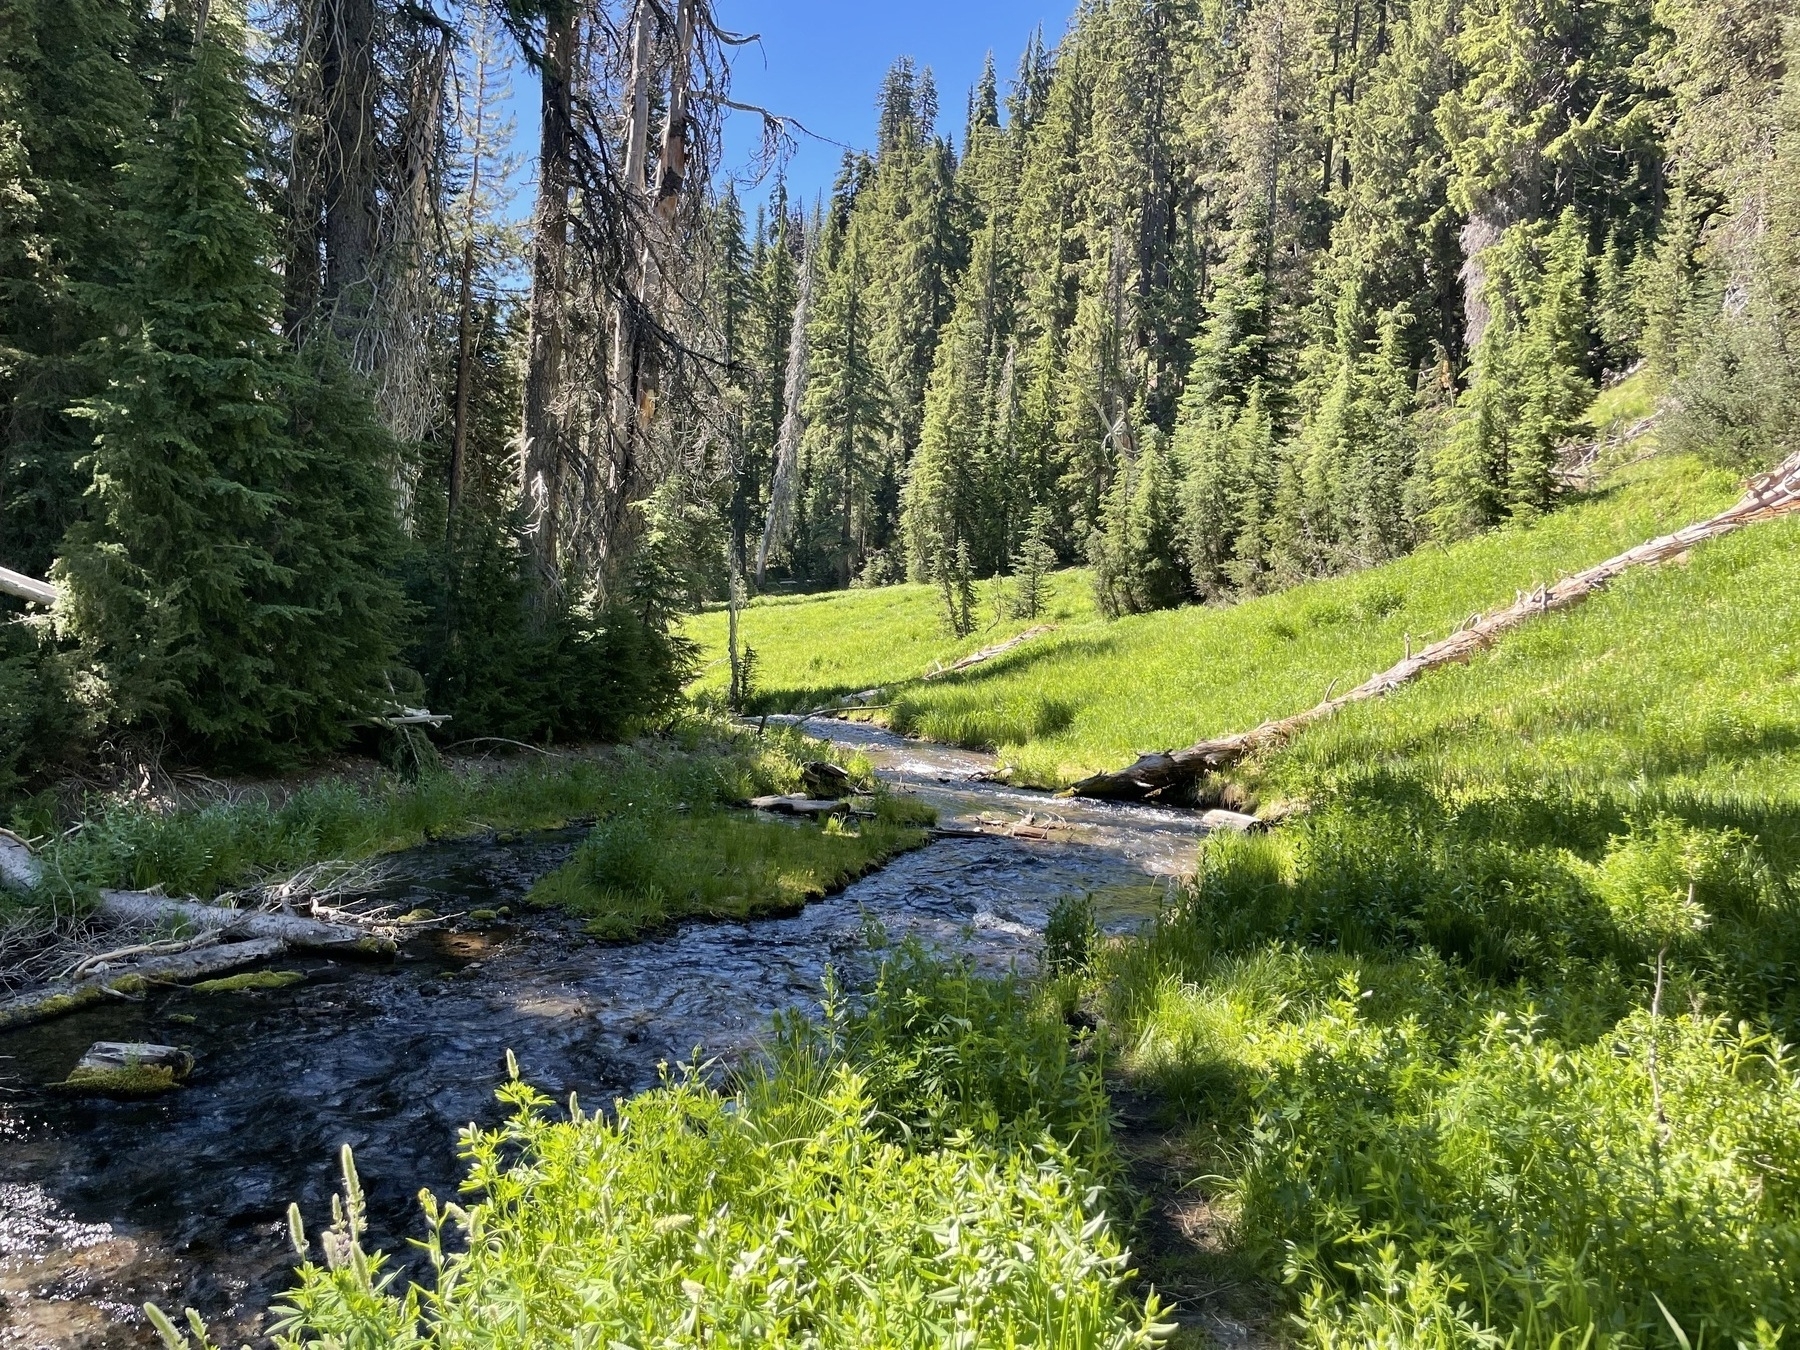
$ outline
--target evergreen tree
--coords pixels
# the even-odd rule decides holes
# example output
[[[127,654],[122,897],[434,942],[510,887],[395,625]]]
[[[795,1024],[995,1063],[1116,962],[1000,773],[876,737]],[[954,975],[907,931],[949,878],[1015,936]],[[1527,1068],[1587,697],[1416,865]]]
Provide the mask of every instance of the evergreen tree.
[[[312,365],[297,368],[279,338],[280,295],[266,219],[251,196],[247,176],[260,147],[249,118],[241,17],[226,0],[214,0],[204,35],[182,34],[163,78],[165,106],[129,156],[123,222],[141,259],[132,275],[107,298],[114,332],[101,353],[107,390],[85,406],[97,432],[92,457],[94,484],[86,517],[72,529],[59,574],[69,593],[66,617],[122,726],[161,730],[183,746],[251,760],[339,744],[370,710],[395,653],[398,597],[385,572],[393,557],[393,508],[387,487],[395,453],[364,391],[328,350]]]

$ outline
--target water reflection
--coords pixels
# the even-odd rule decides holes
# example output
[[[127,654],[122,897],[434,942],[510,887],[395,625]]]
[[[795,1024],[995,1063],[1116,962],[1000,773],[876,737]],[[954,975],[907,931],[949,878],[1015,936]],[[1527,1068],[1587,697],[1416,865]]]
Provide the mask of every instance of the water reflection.
[[[655,1084],[661,1063],[743,1052],[779,1008],[814,1004],[827,964],[854,971],[866,962],[870,928],[963,950],[996,971],[1031,962],[1048,909],[1063,895],[1093,891],[1104,926],[1129,928],[1153,911],[1162,882],[1191,862],[1198,826],[1186,813],[1063,801],[981,780],[992,764],[975,754],[906,742],[872,728],[813,723],[808,729],[870,755],[885,778],[937,805],[947,828],[972,834],[942,839],[789,919],[698,925],[634,946],[601,946],[559,916],[534,914],[507,928],[423,935],[391,967],[290,959],[309,979],[280,991],[219,997],[176,991],[84,1011],[0,1041],[0,1138],[0,1348],[108,1350],[156,1344],[136,1308],[145,1300],[198,1306],[229,1344],[257,1340],[266,1328],[268,1302],[288,1281],[284,1210],[295,1199],[318,1228],[335,1182],[331,1161],[343,1142],[355,1147],[378,1240],[393,1248],[417,1228],[417,1188],[455,1192],[457,1128],[496,1117],[492,1096],[511,1048],[529,1077],[559,1099],[573,1092],[592,1105]],[[399,858],[378,893],[391,902],[449,912],[513,905],[575,846],[580,832],[564,831],[518,841],[468,840],[430,846]],[[68,1101],[44,1092],[94,1040],[149,1040],[192,1047],[200,1068],[182,1092],[148,1102]]]

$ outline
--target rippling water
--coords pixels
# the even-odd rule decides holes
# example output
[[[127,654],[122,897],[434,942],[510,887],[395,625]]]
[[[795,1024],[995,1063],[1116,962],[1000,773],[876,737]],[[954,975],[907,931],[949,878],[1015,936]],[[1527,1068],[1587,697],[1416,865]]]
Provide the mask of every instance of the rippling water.
[[[299,957],[283,963],[309,979],[276,992],[204,996],[180,990],[92,1009],[0,1037],[0,1347],[53,1350],[156,1345],[137,1308],[145,1300],[198,1307],[228,1345],[257,1339],[266,1328],[268,1304],[288,1282],[285,1207],[297,1199],[314,1231],[324,1226],[339,1145],[354,1146],[379,1244],[396,1248],[417,1228],[417,1188],[452,1194],[458,1181],[455,1132],[469,1121],[493,1122],[508,1048],[530,1079],[558,1098],[574,1092],[592,1106],[656,1083],[661,1063],[743,1052],[780,1008],[814,1005],[826,966],[859,967],[871,925],[968,952],[995,969],[1030,965],[1047,910],[1065,894],[1094,892],[1103,925],[1127,929],[1153,912],[1162,884],[1190,864],[1200,827],[1190,813],[1061,800],[984,781],[987,759],[834,721],[808,728],[869,755],[884,778],[936,805],[943,828],[988,834],[943,838],[790,919],[700,924],[632,946],[599,945],[561,916],[530,913],[508,928],[435,932],[410,942],[395,965],[342,964]],[[434,845],[391,858],[382,897],[448,913],[513,904],[572,850],[581,832],[564,830],[510,843],[491,838]],[[200,1067],[183,1090],[142,1103],[62,1099],[46,1092],[96,1040],[149,1041],[191,1047]]]

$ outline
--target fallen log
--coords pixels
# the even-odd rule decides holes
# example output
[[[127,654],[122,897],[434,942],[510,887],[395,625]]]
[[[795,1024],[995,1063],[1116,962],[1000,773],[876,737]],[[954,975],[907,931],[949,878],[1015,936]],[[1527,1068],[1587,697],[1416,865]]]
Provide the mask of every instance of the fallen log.
[[[53,606],[59,597],[59,589],[54,586],[8,568],[0,567],[0,592],[21,599],[48,607]]]
[[[937,667],[927,672],[922,678],[927,681],[958,673],[1003,655],[1031,640],[1055,631],[1055,625],[1038,625],[1001,642],[977,651],[954,662],[947,666]]]
[[[814,799],[798,795],[776,795],[752,798],[748,804],[756,810],[780,814],[817,818],[850,813],[851,807],[847,801],[832,799]]]
[[[201,931],[215,930],[247,937],[277,940],[289,946],[339,955],[392,956],[397,948],[393,938],[350,925],[326,922],[278,912],[226,908],[142,892],[101,890],[99,912],[118,922],[142,925],[177,925]]]
[[[1093,775],[1074,784],[1065,795],[1109,800],[1147,800],[1187,787],[1209,773],[1225,770],[1254,754],[1278,747],[1309,726],[1353,704],[1386,695],[1431,670],[1467,661],[1506,633],[1542,615],[1575,606],[1629,570],[1677,558],[1698,545],[1755,525],[1800,511],[1800,454],[1795,454],[1771,472],[1752,481],[1744,497],[1730,509],[1710,519],[1647,542],[1552,585],[1542,586],[1510,607],[1487,616],[1476,615],[1455,633],[1408,656],[1358,687],[1291,716],[1268,721],[1255,728],[1198,743],[1183,750],[1145,755],[1124,770]]]
[[[25,840],[8,830],[0,829],[0,884],[17,891],[29,891],[35,888],[41,879],[41,866],[32,850]]]
[[[159,984],[184,984],[278,957],[286,950],[286,944],[277,939],[263,938],[249,941],[219,944],[142,962],[123,969],[104,972],[79,981],[55,984],[0,1001],[0,1031],[38,1022],[97,1003],[110,996],[134,997]]]

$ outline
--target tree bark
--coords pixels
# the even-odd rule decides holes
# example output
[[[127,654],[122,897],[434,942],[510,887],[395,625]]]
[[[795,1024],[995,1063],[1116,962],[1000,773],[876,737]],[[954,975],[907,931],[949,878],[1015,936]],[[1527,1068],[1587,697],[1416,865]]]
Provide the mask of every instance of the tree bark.
[[[277,939],[262,939],[211,946],[140,963],[125,970],[109,972],[69,984],[53,985],[0,1001],[0,1031],[38,1022],[100,1002],[110,996],[135,997],[154,985],[186,983],[278,957],[285,951],[285,944]]]
[[[272,939],[296,947],[339,955],[390,956],[397,950],[394,940],[351,925],[331,923],[284,913],[233,909],[141,892],[101,890],[98,912],[116,921],[139,924],[176,924],[204,931],[213,929],[254,938]]]
[[[539,191],[534,223],[533,280],[529,313],[529,354],[524,396],[523,491],[530,521],[529,540],[535,593],[540,619],[560,589],[559,524],[566,450],[562,413],[568,281],[568,241],[573,141],[571,81],[576,40],[575,6],[563,3],[552,12],[548,22],[542,71]]]
[[[1425,648],[1352,690],[1290,717],[1268,721],[1253,729],[1198,743],[1183,750],[1147,755],[1122,771],[1094,775],[1075,784],[1066,795],[1113,800],[1145,800],[1187,787],[1207,774],[1229,768],[1255,753],[1277,748],[1305,729],[1352,704],[1383,696],[1438,667],[1466,662],[1504,634],[1539,616],[1577,605],[1628,570],[1675,558],[1700,544],[1800,510],[1800,457],[1798,453],[1773,471],[1754,480],[1745,496],[1727,512],[1638,546],[1556,584],[1544,587],[1491,616],[1480,617],[1443,640]]]
[[[323,188],[325,270],[322,303],[331,312],[333,329],[341,336],[351,336],[370,309],[378,223],[378,166],[376,133],[375,0],[319,0],[319,62],[323,93],[325,134]]]

